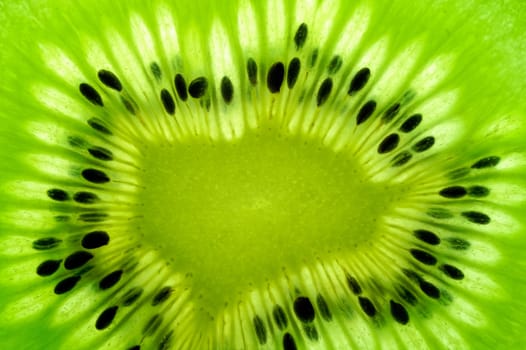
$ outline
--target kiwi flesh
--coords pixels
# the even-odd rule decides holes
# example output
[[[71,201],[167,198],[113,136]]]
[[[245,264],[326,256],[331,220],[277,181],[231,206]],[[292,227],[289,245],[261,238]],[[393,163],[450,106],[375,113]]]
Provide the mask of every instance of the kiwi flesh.
[[[525,212],[526,186],[524,72],[522,3],[395,1],[238,1],[226,4],[209,1],[176,2],[168,1],[28,2],[2,5],[2,66],[4,70],[0,96],[1,187],[0,208],[0,347],[9,349],[519,349],[525,347]]]

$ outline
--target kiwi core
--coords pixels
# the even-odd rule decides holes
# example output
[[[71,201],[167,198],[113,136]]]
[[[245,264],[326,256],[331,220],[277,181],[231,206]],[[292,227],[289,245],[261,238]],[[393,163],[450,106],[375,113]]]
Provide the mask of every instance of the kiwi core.
[[[203,138],[167,145],[150,145],[144,148],[142,171],[144,189],[140,192],[141,211],[140,235],[143,241],[157,249],[161,255],[169,261],[175,271],[189,277],[190,288],[205,309],[211,311],[238,300],[240,296],[254,288],[259,288],[288,271],[295,271],[317,259],[333,258],[364,247],[377,236],[381,219],[400,195],[396,189],[367,181],[359,163],[344,153],[336,153],[313,140],[306,141],[299,137],[282,135],[278,131],[268,130],[248,133],[239,140],[214,142]]]

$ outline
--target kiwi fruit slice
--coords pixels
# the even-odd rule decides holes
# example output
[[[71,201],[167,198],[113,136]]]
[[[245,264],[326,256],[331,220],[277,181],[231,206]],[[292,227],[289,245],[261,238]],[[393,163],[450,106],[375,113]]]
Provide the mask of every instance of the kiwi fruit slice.
[[[40,1],[2,3],[0,114],[0,187],[0,345],[4,349],[516,349],[525,347],[525,276],[526,122],[523,6],[520,2],[393,1],[215,1],[111,1],[92,2]]]

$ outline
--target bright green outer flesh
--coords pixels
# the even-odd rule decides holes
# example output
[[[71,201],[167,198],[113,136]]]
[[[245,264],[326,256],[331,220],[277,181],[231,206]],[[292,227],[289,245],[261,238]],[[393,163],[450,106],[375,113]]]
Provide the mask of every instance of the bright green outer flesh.
[[[186,329],[212,341],[175,344],[238,348],[258,346],[251,323],[253,315],[268,312],[265,297],[284,304],[298,294],[323,289],[332,310],[350,308],[359,315],[355,300],[345,304],[340,268],[388,284],[401,256],[391,251],[402,227],[420,219],[438,230],[459,232],[469,238],[474,248],[466,253],[443,251],[446,261],[459,262],[468,277],[461,282],[449,281],[447,287],[454,301],[450,306],[424,299],[425,307],[411,312],[411,323],[403,329],[387,316],[387,327],[375,327],[367,317],[316,323],[323,340],[313,343],[299,341],[301,329],[291,329],[300,348],[427,348],[520,349],[526,346],[525,228],[526,192],[525,116],[524,4],[513,2],[399,1],[336,2],[313,12],[318,3],[286,2],[282,11],[266,12],[275,2],[256,3],[257,23],[238,29],[237,8],[251,2],[210,3],[198,0],[166,6],[174,19],[180,46],[148,46],[136,20],[130,32],[130,14],[140,16],[153,33],[157,33],[157,3],[98,1],[93,7],[64,1],[0,3],[2,83],[0,89],[0,214],[0,349],[72,348],[126,348],[138,343],[144,324],[154,313],[145,307],[133,314],[121,311],[110,329],[97,332],[93,326],[98,314],[121,295],[117,288],[103,293],[97,290],[98,278],[109,272],[104,266],[139,263],[140,271],[125,281],[144,287],[146,296],[165,285],[176,285],[177,301],[162,309],[184,340]],[[341,136],[319,142],[324,123],[309,130],[309,121],[330,118],[338,125],[338,101],[317,115],[311,105],[302,104],[296,115],[298,89],[287,99],[284,92],[273,100],[262,82],[249,94],[243,68],[248,55],[268,66],[277,60],[288,61],[295,53],[290,41],[299,23],[306,21],[310,29],[305,51],[319,44],[322,61],[341,53],[343,60],[341,91],[360,64],[370,65],[374,77],[372,94],[385,106],[410,88],[418,90],[413,107],[425,114],[423,130],[450,136],[428,159],[421,157],[406,175],[388,168],[375,153],[376,135],[341,127]],[[84,231],[77,226],[53,222],[52,216],[76,210],[51,203],[44,193],[57,183],[76,190],[85,185],[78,177],[80,164],[101,165],[68,145],[66,137],[81,134],[89,142],[101,143],[84,122],[97,111],[78,94],[79,82],[96,83],[96,70],[110,67],[146,108],[144,115],[155,122],[120,122],[124,112],[117,109],[97,116],[123,128],[114,147],[118,165],[107,167],[118,185],[103,202],[115,216],[115,238],[90,276],[97,276],[62,297],[53,294],[54,279],[36,276],[35,268],[44,258],[61,258],[71,251]],[[443,204],[435,193],[448,183],[443,174],[494,153],[502,158],[498,168],[470,176],[465,182],[490,186],[493,195],[475,205],[491,214],[492,224],[482,228],[455,221],[435,224],[415,213]],[[172,64],[189,76],[213,76],[216,81],[225,73],[233,78],[235,95],[232,106],[222,105],[218,94],[213,96],[213,118],[201,112],[197,103],[177,107],[177,113],[194,115],[179,125],[164,121],[156,93],[161,87],[148,74],[148,63],[157,59],[164,73],[172,75]],[[49,236],[67,237],[69,250],[42,253],[31,249],[32,240]],[[367,30],[361,43],[343,30],[357,9],[366,9]],[[129,45],[129,54],[111,56],[106,60],[93,49],[96,43],[106,53],[117,46],[111,31],[118,30]],[[241,327],[227,322],[237,304],[248,321]],[[438,69],[426,79],[418,79],[419,73],[432,62]],[[376,42],[385,53],[372,55],[362,62],[369,48]],[[156,348],[163,334],[146,340],[143,349]],[[306,82],[309,87],[326,75],[317,73]],[[267,343],[266,348],[279,348],[280,336]],[[110,109],[117,104],[110,94],[104,96]],[[350,38],[346,53],[337,44]],[[174,64],[167,53],[180,54]],[[144,61],[133,62],[132,55],[144,57]],[[286,117],[292,126],[283,132]],[[372,257],[380,263],[362,263]],[[134,257],[128,262],[122,259],[125,254]],[[230,40],[224,41],[218,26]],[[344,145],[346,137],[356,140]]]

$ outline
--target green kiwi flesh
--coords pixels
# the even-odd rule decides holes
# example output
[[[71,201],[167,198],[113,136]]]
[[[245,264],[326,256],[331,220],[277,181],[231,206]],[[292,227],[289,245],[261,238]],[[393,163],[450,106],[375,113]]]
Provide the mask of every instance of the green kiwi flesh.
[[[0,189],[0,348],[13,349],[519,349],[524,347],[525,293],[526,131],[525,70],[520,48],[524,46],[523,4],[508,2],[346,1],[233,1],[223,5],[212,1],[158,1],[45,2],[37,1],[0,5],[3,81],[0,91]]]

